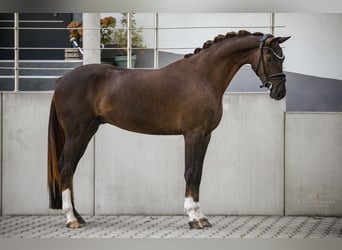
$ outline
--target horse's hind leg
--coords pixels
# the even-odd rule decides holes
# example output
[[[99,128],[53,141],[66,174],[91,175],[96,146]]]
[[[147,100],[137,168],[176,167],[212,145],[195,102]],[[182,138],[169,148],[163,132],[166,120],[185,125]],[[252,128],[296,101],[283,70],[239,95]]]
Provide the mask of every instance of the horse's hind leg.
[[[62,156],[59,163],[59,167],[60,171],[62,188],[62,209],[67,219],[66,223],[67,227],[72,228],[77,228],[85,223],[84,219],[80,216],[76,210],[74,205],[73,184],[73,175],[76,169],[78,163],[80,159],[84,153],[87,146],[90,140],[93,135],[97,130],[100,123],[94,119],[90,124],[85,130],[80,128],[80,129],[73,130],[72,134],[70,133],[66,135],[65,145],[64,146]]]
[[[185,200],[184,205],[184,209],[189,217],[189,224],[190,228],[201,229],[205,227],[210,227],[211,225],[208,220],[201,211],[199,201],[199,191],[202,173],[203,163],[207,148],[210,140],[211,134],[205,134],[198,132],[190,132],[184,136],[185,140],[185,171],[184,175],[186,183]]]

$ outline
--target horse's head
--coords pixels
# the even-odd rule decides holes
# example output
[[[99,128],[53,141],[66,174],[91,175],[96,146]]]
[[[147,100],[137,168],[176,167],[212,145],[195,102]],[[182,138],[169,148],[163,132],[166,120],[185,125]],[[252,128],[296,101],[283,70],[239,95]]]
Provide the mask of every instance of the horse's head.
[[[278,45],[289,39],[291,37],[273,37],[272,35],[266,34],[260,40],[260,46],[256,53],[254,53],[254,57],[252,61],[252,67],[255,72],[259,77],[263,84],[259,87],[267,87],[270,91],[270,96],[275,99],[279,100],[286,96],[286,88],[285,84],[286,80],[286,76],[283,72],[283,66],[284,56],[281,47]]]

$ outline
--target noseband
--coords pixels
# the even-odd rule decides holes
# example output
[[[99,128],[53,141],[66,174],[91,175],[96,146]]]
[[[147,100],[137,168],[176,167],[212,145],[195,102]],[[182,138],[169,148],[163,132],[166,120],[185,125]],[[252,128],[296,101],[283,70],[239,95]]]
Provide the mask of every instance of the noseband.
[[[271,51],[275,57],[279,59],[279,60],[283,60],[284,59],[284,55],[281,56],[277,54],[274,50],[269,47],[265,47],[265,41],[273,35],[270,34],[265,34],[260,40],[260,56],[255,72],[257,73],[259,69],[261,62],[263,66],[264,76],[265,74],[265,79],[260,86],[260,88],[266,87],[267,88],[270,90],[272,89],[273,85],[271,81],[273,79],[279,80],[278,81],[278,83],[285,82],[286,80],[286,75],[283,73],[274,74],[269,76],[267,73],[265,65],[264,54],[264,49],[267,49]]]

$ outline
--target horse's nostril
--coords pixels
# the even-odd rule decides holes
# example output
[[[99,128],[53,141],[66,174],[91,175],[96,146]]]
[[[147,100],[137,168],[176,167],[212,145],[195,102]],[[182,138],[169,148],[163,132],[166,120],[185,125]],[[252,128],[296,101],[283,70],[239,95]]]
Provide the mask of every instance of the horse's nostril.
[[[271,97],[277,100],[280,100],[285,97],[286,94],[286,90],[281,90],[279,91],[275,91],[270,93]]]
[[[280,91],[277,95],[278,100],[279,99],[283,99],[281,98],[285,97],[285,91]]]

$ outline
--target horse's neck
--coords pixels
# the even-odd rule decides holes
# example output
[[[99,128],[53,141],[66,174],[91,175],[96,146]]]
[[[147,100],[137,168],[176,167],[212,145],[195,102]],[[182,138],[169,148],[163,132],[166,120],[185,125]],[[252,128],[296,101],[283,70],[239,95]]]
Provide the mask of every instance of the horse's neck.
[[[258,46],[258,38],[250,36],[248,37],[242,37],[229,41],[229,38],[227,41],[223,41],[210,51],[208,49],[207,53],[203,54],[205,58],[202,61],[204,65],[203,66],[212,69],[207,71],[207,77],[212,85],[213,89],[217,95],[222,96],[234,76],[243,65],[251,63],[251,55],[255,50]]]

